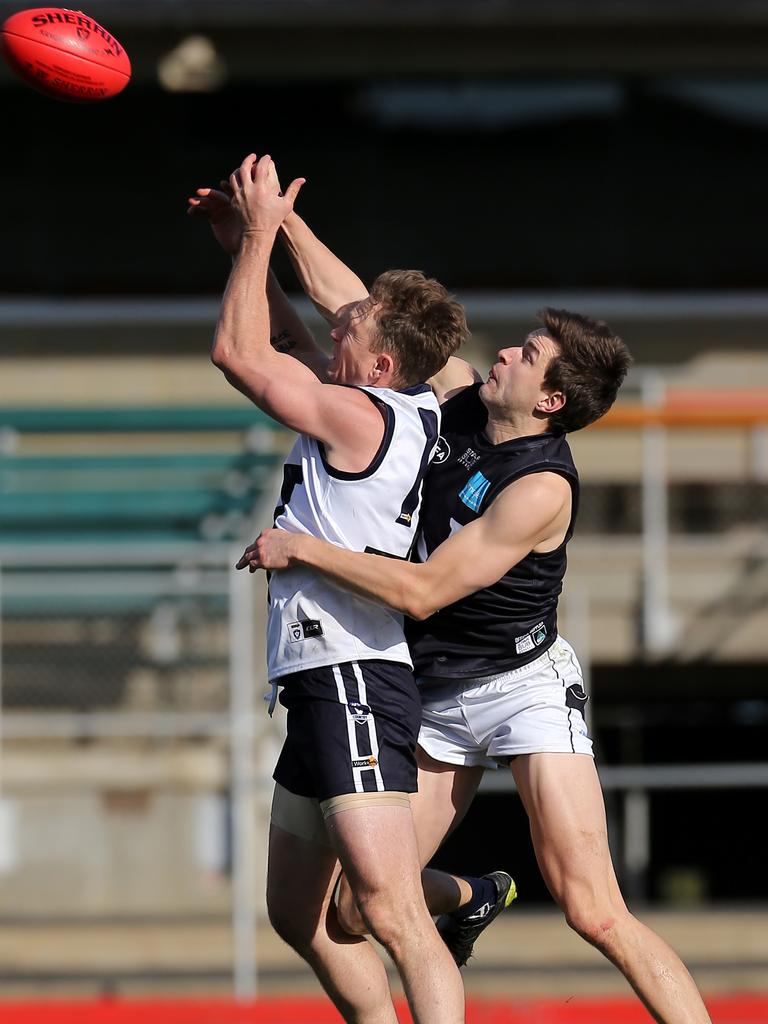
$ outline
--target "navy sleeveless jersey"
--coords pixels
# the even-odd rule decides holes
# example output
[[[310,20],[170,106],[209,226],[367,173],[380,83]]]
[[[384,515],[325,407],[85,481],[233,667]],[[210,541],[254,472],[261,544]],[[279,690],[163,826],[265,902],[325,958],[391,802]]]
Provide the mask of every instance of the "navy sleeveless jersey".
[[[493,445],[484,435],[488,412],[478,396],[479,383],[463,390],[442,406],[442,434],[434,460],[427,475],[417,558],[422,561],[455,531],[479,518],[503,489],[527,474],[547,471],[562,474],[572,487],[572,515],[564,542],[554,551],[542,554],[531,552],[493,584],[446,607],[423,621],[407,620],[406,634],[417,676],[459,679],[489,675],[518,668],[540,657],[557,637],[557,605],[566,568],[566,545],[573,532],[579,492],[578,476],[565,435],[548,432]]]

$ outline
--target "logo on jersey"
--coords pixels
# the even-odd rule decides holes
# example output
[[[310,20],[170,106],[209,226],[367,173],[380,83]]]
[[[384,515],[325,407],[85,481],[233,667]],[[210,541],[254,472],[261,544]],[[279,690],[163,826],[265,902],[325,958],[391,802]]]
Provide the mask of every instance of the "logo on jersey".
[[[353,768],[368,768],[375,767],[378,763],[377,758],[371,755],[369,757],[354,759],[350,762]]]
[[[475,464],[480,459],[480,455],[470,447],[466,449],[466,450],[458,460],[459,464],[468,469],[472,468]]]
[[[470,479],[459,494],[460,500],[472,510],[478,513],[482,501],[487,492],[490,487],[490,482],[481,472],[477,472]]]
[[[295,643],[300,642],[306,639],[323,636],[323,630],[320,620],[303,620],[301,621],[289,623],[287,627],[289,643]]]
[[[450,446],[444,437],[439,436],[433,459],[433,464],[440,464],[446,461],[449,456],[451,451]]]
[[[352,701],[347,704],[348,712],[355,722],[359,724],[364,724],[370,718],[371,712],[370,706],[358,702]]]
[[[539,623],[528,633],[515,638],[515,651],[519,654],[526,653],[541,645],[547,637],[547,630],[544,623]]]

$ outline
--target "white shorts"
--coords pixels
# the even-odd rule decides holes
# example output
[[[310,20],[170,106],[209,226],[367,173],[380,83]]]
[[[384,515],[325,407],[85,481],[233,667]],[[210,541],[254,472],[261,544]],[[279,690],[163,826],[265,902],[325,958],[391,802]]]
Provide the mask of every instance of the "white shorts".
[[[581,668],[572,647],[560,636],[541,657],[519,669],[477,679],[457,681],[463,689],[450,697],[433,700],[425,692],[419,744],[434,759],[452,764],[496,768],[516,755],[544,752],[562,752],[592,754],[592,742],[588,734],[584,713],[587,696],[584,690]]]

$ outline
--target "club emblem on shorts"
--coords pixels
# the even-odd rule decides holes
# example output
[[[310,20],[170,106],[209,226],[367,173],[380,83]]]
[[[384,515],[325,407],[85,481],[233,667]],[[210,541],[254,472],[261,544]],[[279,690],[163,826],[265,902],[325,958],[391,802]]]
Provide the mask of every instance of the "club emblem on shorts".
[[[311,638],[324,636],[320,620],[302,620],[297,622],[292,622],[287,625],[289,643],[296,643]]]
[[[358,702],[352,701],[347,704],[348,712],[355,722],[359,724],[364,724],[369,718],[371,714],[371,709],[368,705]]]
[[[449,456],[451,451],[450,446],[443,436],[439,436],[433,459],[433,464],[440,464],[446,461]]]
[[[378,763],[377,758],[372,755],[364,758],[353,759],[351,763],[353,768],[370,768],[375,767]]]

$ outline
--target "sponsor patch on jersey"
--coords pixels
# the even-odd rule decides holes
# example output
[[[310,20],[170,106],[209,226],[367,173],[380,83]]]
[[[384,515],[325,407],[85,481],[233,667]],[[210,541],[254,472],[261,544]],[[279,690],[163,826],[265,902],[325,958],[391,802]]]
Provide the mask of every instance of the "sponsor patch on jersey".
[[[464,453],[459,457],[458,462],[466,468],[469,469],[480,459],[480,455],[469,446]]]
[[[450,454],[451,450],[450,446],[443,436],[439,436],[432,462],[435,464],[440,464],[446,461]]]
[[[318,620],[301,620],[301,621],[289,623],[287,627],[289,642],[293,643],[300,642],[306,639],[323,636],[322,623]]]
[[[371,755],[364,758],[353,759],[351,762],[353,768],[370,768],[375,767],[378,763],[377,758]]]
[[[478,512],[483,499],[490,487],[490,482],[481,472],[477,472],[470,479],[459,494],[460,500],[471,509]]]
[[[544,623],[539,623],[529,632],[521,636],[515,638],[515,649],[518,654],[526,653],[541,645],[547,637],[547,630]]]
[[[532,637],[530,633],[529,633],[515,639],[515,651],[519,654],[525,653],[534,649],[535,645]]]
[[[348,712],[355,722],[359,724],[363,724],[371,717],[371,709],[368,705],[352,701],[347,704]]]

